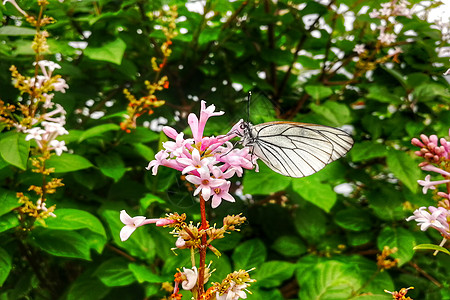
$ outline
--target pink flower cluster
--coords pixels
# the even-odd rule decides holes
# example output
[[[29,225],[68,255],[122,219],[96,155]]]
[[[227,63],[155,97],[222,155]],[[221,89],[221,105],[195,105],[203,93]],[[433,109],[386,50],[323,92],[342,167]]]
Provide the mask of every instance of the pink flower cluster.
[[[420,136],[421,140],[414,138],[411,141],[412,144],[421,148],[420,151],[416,151],[415,154],[419,156],[424,157],[428,162],[433,163],[438,163],[442,160],[446,160],[450,159],[450,143],[443,138],[439,139],[436,135],[432,135],[429,137],[423,134]],[[439,141],[441,145],[439,147]],[[450,129],[449,134],[450,136]]]
[[[426,160],[419,164],[422,170],[427,171],[434,172],[441,175],[444,179],[435,181],[431,181],[431,176],[427,175],[424,180],[418,180],[418,182],[423,188],[423,194],[427,193],[428,189],[434,190],[438,185],[445,184],[446,186],[447,193],[439,191],[437,195],[444,198],[447,202],[446,204],[450,206],[449,199],[450,201],[450,164],[449,166],[450,158],[450,143],[443,138],[439,139],[436,135],[427,136],[422,134],[420,137],[422,139],[412,138],[411,144],[422,148],[414,153],[418,156],[422,157]]]
[[[438,207],[438,208],[429,205],[428,210],[430,212],[426,211],[426,207],[420,207],[419,209],[415,210],[413,216],[408,217],[406,220],[407,221],[415,220],[418,224],[416,225],[420,226],[422,231],[426,231],[430,227],[438,230],[445,239],[449,239],[450,237],[449,226],[447,218],[450,216],[450,212],[446,209],[442,207]]]
[[[241,177],[243,173],[243,169],[252,169],[255,163],[256,158],[250,154],[248,148],[238,149],[234,149],[229,140],[236,136],[233,129],[226,135],[215,137],[204,137],[203,134],[206,123],[210,117],[223,115],[225,112],[215,112],[215,105],[206,106],[206,101],[201,101],[201,109],[199,118],[193,113],[189,114],[188,119],[188,123],[192,132],[193,138],[185,139],[183,133],[178,133],[175,129],[165,126],[162,132],[175,141],[171,141],[163,143],[163,150],[157,153],[154,160],[149,163],[147,169],[152,170],[152,174],[156,176],[159,165],[166,166],[178,170],[187,175],[186,180],[195,185],[194,196],[201,194],[205,201],[212,199],[212,207],[215,208],[219,206],[222,200],[233,202],[236,201],[229,192],[231,182],[227,180],[235,175]]]
[[[422,134],[419,139],[413,138],[411,142],[412,144],[421,148],[420,151],[415,152],[416,155],[422,157],[425,161],[419,164],[422,170],[427,171],[434,172],[442,176],[444,180],[431,181],[431,176],[427,175],[424,180],[418,180],[418,182],[423,188],[423,193],[426,194],[428,189],[435,190],[438,185],[445,184],[447,193],[440,191],[436,194],[444,199],[439,203],[437,208],[433,206],[429,206],[427,212],[425,207],[420,207],[418,210],[414,211],[414,215],[406,219],[407,221],[414,220],[421,226],[421,230],[424,231],[431,227],[439,231],[444,238],[443,244],[450,236],[449,224],[450,210],[450,169],[450,143],[443,138],[439,139],[436,135],[427,136]]]

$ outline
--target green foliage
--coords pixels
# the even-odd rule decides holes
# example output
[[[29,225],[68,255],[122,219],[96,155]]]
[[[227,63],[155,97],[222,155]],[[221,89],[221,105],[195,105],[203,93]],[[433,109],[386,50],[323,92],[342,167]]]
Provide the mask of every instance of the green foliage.
[[[23,170],[25,170],[27,166],[27,160],[29,155],[30,143],[25,140],[25,135],[17,132],[9,132],[2,135],[2,139],[0,141],[0,154],[4,161]]]
[[[243,1],[207,0],[202,13],[191,11],[191,5],[204,5],[203,1],[116,1],[51,1],[45,14],[58,21],[48,26],[50,50],[43,57],[62,65],[55,72],[68,82],[66,93],[57,93],[53,100],[67,111],[65,128],[71,133],[57,138],[65,141],[70,151],[50,157],[45,166],[56,171],[46,178],[63,178],[64,186],[48,197],[48,207],[56,204],[56,217],[25,225],[19,210],[17,191],[37,202],[29,187],[42,185],[42,176],[31,171],[31,158],[35,158],[36,141],[25,141],[26,134],[4,124],[0,113],[0,299],[160,299],[169,294],[160,288],[162,282],[172,282],[177,269],[191,266],[189,251],[175,249],[175,239],[166,228],[142,226],[125,242],[120,241],[120,210],[125,209],[129,214],[157,218],[171,212],[186,213],[195,224],[200,220],[198,203],[180,172],[160,166],[155,177],[145,168],[168,138],[158,130],[165,124],[188,136],[187,117],[190,112],[198,113],[201,98],[226,114],[210,119],[205,130],[210,135],[226,134],[240,118],[256,123],[278,120],[315,123],[337,127],[348,125],[355,143],[349,154],[310,177],[295,179],[276,174],[260,161],[259,172],[246,169],[243,179],[231,186],[236,203],[223,203],[214,210],[207,207],[211,225],[221,223],[224,215],[241,213],[248,218],[241,230],[212,243],[222,254],[220,258],[208,252],[206,263],[216,269],[208,283],[220,281],[233,270],[256,268],[249,275],[258,280],[249,289],[248,299],[392,299],[383,291],[415,286],[407,295],[414,299],[450,299],[450,262],[447,255],[432,256],[432,251],[449,252],[446,248],[437,246],[442,237],[435,232],[418,230],[416,224],[404,221],[416,207],[434,205],[431,194],[422,195],[416,182],[425,176],[417,166],[410,140],[421,134],[447,136],[450,125],[450,98],[448,80],[442,74],[448,69],[448,58],[438,57],[439,50],[449,46],[440,30],[417,16],[396,18],[400,32],[394,45],[380,45],[372,24],[381,24],[361,11],[379,9],[381,1],[340,0],[328,5],[313,0]],[[0,7],[0,100],[6,103],[26,105],[28,100],[11,83],[10,65],[15,65],[23,75],[34,76],[34,53],[30,48],[35,32],[9,2]],[[151,62],[153,56],[161,64],[161,45],[167,40],[163,33],[165,4],[177,6],[176,36],[171,39],[171,54],[160,74],[168,77],[169,87],[156,93],[167,104],[137,118],[137,128],[128,133],[119,126],[130,103],[123,93],[124,87],[138,98],[146,92],[145,81],[157,78]],[[379,272],[375,256],[386,246],[398,249],[391,257],[399,259],[399,267]],[[364,59],[352,50],[361,43],[370,53],[370,65],[360,65]],[[38,6],[33,1],[17,1],[30,15],[38,16]],[[248,117],[246,101],[248,90],[254,93]],[[234,192],[239,187],[252,196],[240,198]],[[395,57],[389,56],[395,45],[403,51]],[[349,194],[338,191],[342,183],[350,189]],[[356,15],[350,28],[344,19]]]

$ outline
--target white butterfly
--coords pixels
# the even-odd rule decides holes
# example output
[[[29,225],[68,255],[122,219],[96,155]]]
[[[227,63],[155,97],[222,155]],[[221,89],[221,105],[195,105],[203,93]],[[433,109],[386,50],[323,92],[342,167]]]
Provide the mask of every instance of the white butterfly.
[[[319,171],[327,165],[343,156],[352,148],[353,140],[350,135],[341,129],[320,125],[304,123],[276,121],[253,125],[242,120],[233,127],[234,131],[241,139],[242,145],[250,148],[252,153],[260,159],[270,168],[274,171],[283,175],[298,178],[308,176]]]

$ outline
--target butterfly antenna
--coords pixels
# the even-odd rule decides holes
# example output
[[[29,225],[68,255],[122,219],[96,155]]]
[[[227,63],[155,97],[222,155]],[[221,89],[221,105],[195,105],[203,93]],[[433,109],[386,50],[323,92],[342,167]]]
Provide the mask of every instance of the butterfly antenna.
[[[249,123],[250,119],[250,105],[252,93],[250,90],[248,93],[247,109],[247,120]]]

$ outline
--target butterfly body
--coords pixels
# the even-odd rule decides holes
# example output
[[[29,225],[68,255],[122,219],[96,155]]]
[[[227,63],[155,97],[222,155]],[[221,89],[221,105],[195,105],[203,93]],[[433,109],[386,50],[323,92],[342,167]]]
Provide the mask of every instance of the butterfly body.
[[[317,172],[333,161],[345,155],[351,148],[353,144],[353,140],[348,133],[340,129],[326,126],[306,123],[287,122],[277,121],[264,123],[255,125],[241,120],[234,128],[236,128],[236,134],[241,137],[241,141],[242,145],[250,148],[252,153],[260,159],[270,168],[274,171],[283,175],[297,178],[308,176]]]

